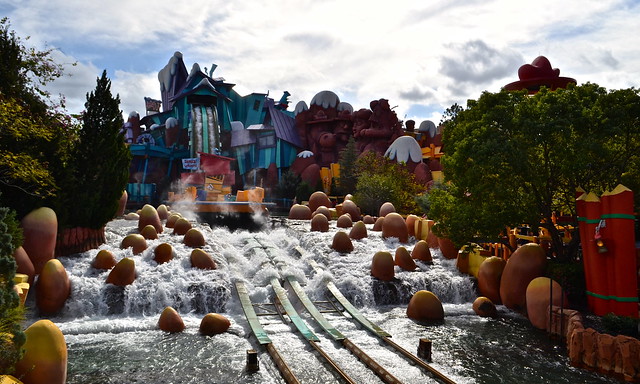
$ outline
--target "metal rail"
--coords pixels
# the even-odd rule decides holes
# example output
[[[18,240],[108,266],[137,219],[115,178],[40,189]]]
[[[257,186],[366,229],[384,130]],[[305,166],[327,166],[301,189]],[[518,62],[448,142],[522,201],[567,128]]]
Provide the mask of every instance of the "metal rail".
[[[377,375],[387,384],[398,384],[402,382],[384,368],[336,329],[332,325],[316,307],[308,297],[296,279],[290,276],[286,279],[293,289],[295,294],[307,310],[323,329],[335,340],[340,342],[355,356]]]
[[[373,334],[379,337],[398,352],[419,366],[432,374],[438,380],[446,384],[455,384],[455,382],[425,362],[390,339],[391,335],[369,320],[360,313],[342,294],[333,282],[327,282],[326,286],[333,297],[349,314],[365,328]],[[313,260],[309,260],[309,263],[316,272],[320,272],[322,268]],[[304,250],[298,248],[297,251],[303,254]]]
[[[287,314],[300,333],[304,336],[311,345],[325,360],[334,371],[346,382],[352,384],[357,384],[354,380],[349,377],[333,360],[330,356],[323,351],[318,344],[319,340],[315,334],[308,328],[295,309],[289,300],[285,290],[277,279],[273,278],[271,281],[271,285],[284,309]]]
[[[244,283],[240,282],[235,283],[242,307],[248,322],[259,343],[265,346],[270,356],[276,365],[286,383],[289,384],[298,384],[300,383],[278,351],[264,330],[258,319],[257,315],[254,309]]]

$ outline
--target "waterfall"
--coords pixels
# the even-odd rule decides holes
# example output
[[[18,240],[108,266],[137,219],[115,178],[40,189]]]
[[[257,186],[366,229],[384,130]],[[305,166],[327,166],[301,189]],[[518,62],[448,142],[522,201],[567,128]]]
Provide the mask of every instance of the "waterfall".
[[[194,155],[198,152],[203,152],[203,133],[202,112],[200,107],[196,105],[192,105],[192,116],[193,114],[192,123],[193,121],[192,130],[192,155]]]
[[[215,153],[220,145],[219,138],[218,126],[217,115],[215,107],[207,106],[205,109],[207,117],[207,128],[209,148],[208,149],[208,153]]]

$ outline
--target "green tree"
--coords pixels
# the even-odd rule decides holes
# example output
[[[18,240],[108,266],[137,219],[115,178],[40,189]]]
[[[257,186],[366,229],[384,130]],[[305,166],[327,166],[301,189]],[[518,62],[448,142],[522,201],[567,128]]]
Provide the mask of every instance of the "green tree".
[[[40,51],[26,47],[10,28],[8,20],[4,17],[0,22],[0,187],[6,206],[13,208],[20,217],[55,197],[58,187],[52,170],[63,168],[74,138],[75,126],[72,118],[62,112],[64,105],[62,101],[57,105],[53,104],[48,93],[41,87],[62,75],[62,67],[54,62],[50,55],[52,51]]]
[[[21,329],[21,323],[23,319],[23,310],[19,303],[19,298],[13,288],[17,265],[13,256],[14,249],[22,244],[22,234],[15,216],[15,212],[5,207],[0,207],[0,374],[9,374],[13,372],[15,364],[21,357],[21,348],[25,341],[25,336]]]
[[[345,148],[340,152],[339,157],[340,172],[339,183],[340,190],[346,193],[353,193],[356,189],[357,180],[356,171],[356,166],[358,155],[354,137],[351,136]]]
[[[118,208],[118,202],[126,186],[131,155],[120,132],[123,122],[122,114],[119,108],[119,96],[113,97],[110,90],[111,82],[104,71],[98,80],[95,90],[87,94],[86,109],[82,116],[82,126],[79,132],[78,139],[64,173],[60,175],[62,189],[57,209],[60,228],[82,227],[100,230],[114,217]]]
[[[275,189],[276,195],[278,198],[294,199],[296,195],[296,187],[300,184],[301,180],[300,176],[290,170],[286,170],[282,175]]]
[[[400,164],[374,152],[370,151],[365,153],[358,158],[356,166],[357,183],[353,199],[365,214],[377,215],[382,204],[386,202],[391,202],[398,212],[409,214],[420,212],[415,198],[422,192],[422,187],[416,182],[413,174]]]
[[[532,97],[523,92],[483,93],[478,100],[470,100],[466,109],[456,111],[445,124],[443,142],[446,152],[443,162],[448,186],[430,193],[431,217],[439,222],[437,231],[460,244],[480,239],[496,241],[508,226],[512,227],[524,223],[546,226],[552,236],[552,254],[561,258],[574,255],[576,250],[575,243],[568,248],[563,247],[560,234],[552,223],[553,212],[561,212],[575,216],[575,191],[580,185],[586,190],[599,193],[612,188],[625,177],[638,179],[637,167],[640,145],[640,96],[635,88],[608,92],[594,83],[552,91],[544,88]]]

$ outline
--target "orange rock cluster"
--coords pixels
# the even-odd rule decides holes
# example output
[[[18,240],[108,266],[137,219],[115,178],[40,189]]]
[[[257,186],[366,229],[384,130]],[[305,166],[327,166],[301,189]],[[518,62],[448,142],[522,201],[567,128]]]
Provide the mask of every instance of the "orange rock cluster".
[[[584,329],[581,315],[578,311],[564,309],[554,306],[551,312],[552,319],[548,323],[547,331],[555,335],[564,337],[566,340],[568,353],[571,364],[577,367],[588,369],[604,374],[614,376],[629,382],[640,382],[640,340],[635,338],[623,335],[614,336],[600,333],[591,328]]]

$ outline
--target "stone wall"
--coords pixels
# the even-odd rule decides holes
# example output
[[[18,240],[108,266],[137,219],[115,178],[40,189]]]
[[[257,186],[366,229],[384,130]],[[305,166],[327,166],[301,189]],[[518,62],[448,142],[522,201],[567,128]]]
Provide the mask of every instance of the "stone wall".
[[[558,308],[554,306],[551,312],[551,319],[547,323],[547,331],[551,334],[566,339],[567,347],[570,363],[574,366],[592,370],[607,375],[614,376],[628,382],[640,383],[640,340],[632,337],[622,335],[614,336],[600,333],[591,328],[584,329],[582,316],[578,311]]]

